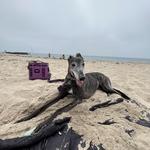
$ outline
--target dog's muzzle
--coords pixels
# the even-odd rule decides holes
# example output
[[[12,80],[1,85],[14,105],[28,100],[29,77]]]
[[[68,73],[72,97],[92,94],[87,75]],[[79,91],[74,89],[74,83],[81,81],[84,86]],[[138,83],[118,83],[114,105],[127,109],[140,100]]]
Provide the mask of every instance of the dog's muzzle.
[[[83,73],[82,72],[79,76],[79,80],[76,79],[76,83],[79,87],[83,87],[82,86],[84,83],[85,77]]]
[[[85,74],[84,76],[83,72],[75,73],[77,72],[71,72],[71,76],[73,77],[76,82],[77,86],[82,87],[83,84],[85,79]]]

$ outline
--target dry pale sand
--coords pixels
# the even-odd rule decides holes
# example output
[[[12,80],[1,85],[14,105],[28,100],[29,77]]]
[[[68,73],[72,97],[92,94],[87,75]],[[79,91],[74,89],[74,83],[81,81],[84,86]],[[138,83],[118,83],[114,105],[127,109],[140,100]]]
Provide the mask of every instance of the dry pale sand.
[[[137,119],[145,116],[145,112],[149,112],[150,104],[150,64],[128,63],[103,62],[92,61],[86,63],[85,71],[88,72],[96,71],[101,72],[108,76],[111,80],[114,87],[119,89],[130,96],[130,97],[143,105],[137,106],[135,103],[127,102],[104,108],[92,112],[88,111],[91,106],[109,99],[114,99],[120,96],[114,94],[108,97],[104,92],[97,91],[95,95],[70,111],[61,115],[61,116],[73,116],[70,124],[76,132],[84,136],[83,138],[87,140],[88,142],[92,140],[97,144],[102,143],[104,148],[108,150],[150,150],[150,128],[144,127],[128,121],[124,118],[126,115],[130,115]],[[22,123],[14,124],[15,121],[24,116],[44,102],[57,94],[57,87],[62,83],[47,83],[47,81],[38,80],[32,81],[28,80],[28,72],[27,65],[30,60],[41,60],[49,63],[53,79],[60,78],[64,78],[67,72],[67,61],[63,60],[43,58],[38,58],[1,54],[0,57],[0,138],[7,138],[21,136],[28,130],[36,126],[50,115],[57,109],[69,103],[73,98],[66,98],[49,108],[43,113],[37,117],[31,120]],[[97,122],[103,121],[112,118],[118,123],[111,125],[99,125]],[[134,129],[134,134],[130,137],[125,131],[127,129]]]

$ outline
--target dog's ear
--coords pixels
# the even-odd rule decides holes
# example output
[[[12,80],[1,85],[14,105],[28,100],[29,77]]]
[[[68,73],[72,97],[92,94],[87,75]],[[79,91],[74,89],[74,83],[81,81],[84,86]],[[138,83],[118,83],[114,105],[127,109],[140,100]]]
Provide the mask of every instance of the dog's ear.
[[[80,57],[83,58],[79,52],[78,54],[77,52],[76,57]]]
[[[70,55],[68,58],[68,62],[69,61],[74,57]]]

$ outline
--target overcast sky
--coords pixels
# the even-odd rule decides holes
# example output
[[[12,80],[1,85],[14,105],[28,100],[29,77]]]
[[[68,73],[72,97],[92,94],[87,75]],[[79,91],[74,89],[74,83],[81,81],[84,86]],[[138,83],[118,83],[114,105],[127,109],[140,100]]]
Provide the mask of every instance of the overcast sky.
[[[15,50],[22,51],[48,53],[48,52],[55,53],[73,54],[77,52],[80,52],[85,55],[112,56],[133,57],[150,58],[150,0],[0,0],[0,50]]]

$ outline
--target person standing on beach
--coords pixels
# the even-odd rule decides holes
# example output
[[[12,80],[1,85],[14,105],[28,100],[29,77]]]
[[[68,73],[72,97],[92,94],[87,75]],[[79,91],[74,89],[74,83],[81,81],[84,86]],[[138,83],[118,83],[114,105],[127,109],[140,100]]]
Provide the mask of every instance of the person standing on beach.
[[[51,56],[50,52],[48,55],[49,59]]]
[[[63,53],[62,58],[63,59],[65,59],[65,55]]]

